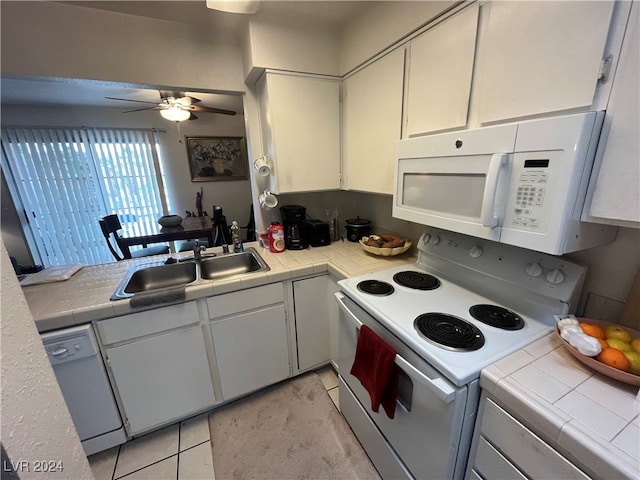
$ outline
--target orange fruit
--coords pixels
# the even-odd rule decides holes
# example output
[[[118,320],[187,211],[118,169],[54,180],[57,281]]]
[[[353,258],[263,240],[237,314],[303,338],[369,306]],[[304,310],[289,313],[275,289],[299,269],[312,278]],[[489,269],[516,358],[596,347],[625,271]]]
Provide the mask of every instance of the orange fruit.
[[[610,347],[606,340],[600,338],[596,338],[600,344],[602,350],[607,349],[605,348],[610,348]]]
[[[612,367],[626,372],[629,371],[631,365],[629,360],[627,358],[623,353],[623,352],[615,348],[607,348],[603,350],[596,357],[597,360],[607,365]]]
[[[597,325],[584,322],[580,322],[579,325],[581,327],[585,334],[589,335],[589,336],[601,339],[605,339],[605,331],[601,327]]]

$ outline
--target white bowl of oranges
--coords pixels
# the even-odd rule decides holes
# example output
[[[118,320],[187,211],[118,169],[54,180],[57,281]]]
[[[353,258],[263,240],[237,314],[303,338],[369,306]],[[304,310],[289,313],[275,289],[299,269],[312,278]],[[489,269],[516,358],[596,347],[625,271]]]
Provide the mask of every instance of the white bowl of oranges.
[[[582,363],[607,376],[631,385],[640,386],[640,332],[630,328],[596,319],[577,317],[578,325],[586,335],[597,340],[600,345],[600,352],[594,356],[585,355],[563,338],[559,326],[557,330],[558,334],[570,353]]]

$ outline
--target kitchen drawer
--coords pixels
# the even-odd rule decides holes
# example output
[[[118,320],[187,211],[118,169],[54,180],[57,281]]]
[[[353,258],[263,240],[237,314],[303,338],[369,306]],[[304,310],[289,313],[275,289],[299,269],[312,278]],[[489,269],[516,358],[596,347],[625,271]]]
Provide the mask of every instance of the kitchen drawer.
[[[493,479],[501,479],[526,480],[526,477],[520,472],[499,452],[484,438],[480,436],[479,440],[474,463],[474,471],[478,472],[482,478]]]
[[[284,289],[282,283],[276,283],[222,295],[207,298],[207,305],[210,319],[218,318],[278,303],[284,303]]]
[[[96,323],[99,334],[103,345],[108,345],[165,331],[199,322],[199,314],[196,302],[188,302],[180,304],[164,307],[100,321]]]
[[[495,447],[504,456],[529,478],[542,478],[582,479],[586,480],[590,478],[550,446],[488,398],[482,416],[481,432]]]

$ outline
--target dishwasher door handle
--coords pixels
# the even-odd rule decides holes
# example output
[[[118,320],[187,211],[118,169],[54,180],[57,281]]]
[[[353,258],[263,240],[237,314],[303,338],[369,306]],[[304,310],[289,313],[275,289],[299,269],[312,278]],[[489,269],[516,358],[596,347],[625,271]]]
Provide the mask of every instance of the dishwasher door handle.
[[[449,403],[454,400],[456,392],[454,388],[443,377],[430,378],[421,372],[402,357],[396,353],[394,363],[406,373],[409,377],[414,379],[434,393],[445,403]],[[363,324],[349,308],[344,301],[345,295],[339,292],[335,295],[341,309],[349,318],[358,330]]]

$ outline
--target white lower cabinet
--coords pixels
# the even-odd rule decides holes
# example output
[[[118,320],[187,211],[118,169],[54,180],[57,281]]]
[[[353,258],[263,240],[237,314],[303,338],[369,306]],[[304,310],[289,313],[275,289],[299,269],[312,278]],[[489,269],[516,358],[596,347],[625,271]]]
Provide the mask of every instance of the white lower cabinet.
[[[290,377],[289,352],[283,288],[283,284],[274,284],[208,298],[207,302],[209,311],[211,332],[223,400],[226,401],[246,394]]]
[[[482,394],[475,432],[468,463],[466,479],[486,479],[502,478],[517,479],[537,478],[546,479],[574,479],[587,480],[591,478],[545,441],[516,419],[491,399]]]
[[[184,304],[147,311],[97,322],[97,327],[109,370],[127,422],[127,430],[130,435],[137,435],[209,408],[216,403],[203,331],[199,323],[198,309],[194,301]]]
[[[329,282],[328,275],[292,281],[295,313],[295,330],[296,334],[298,371],[303,371],[328,363],[330,359],[330,305],[328,301],[328,292]]]

